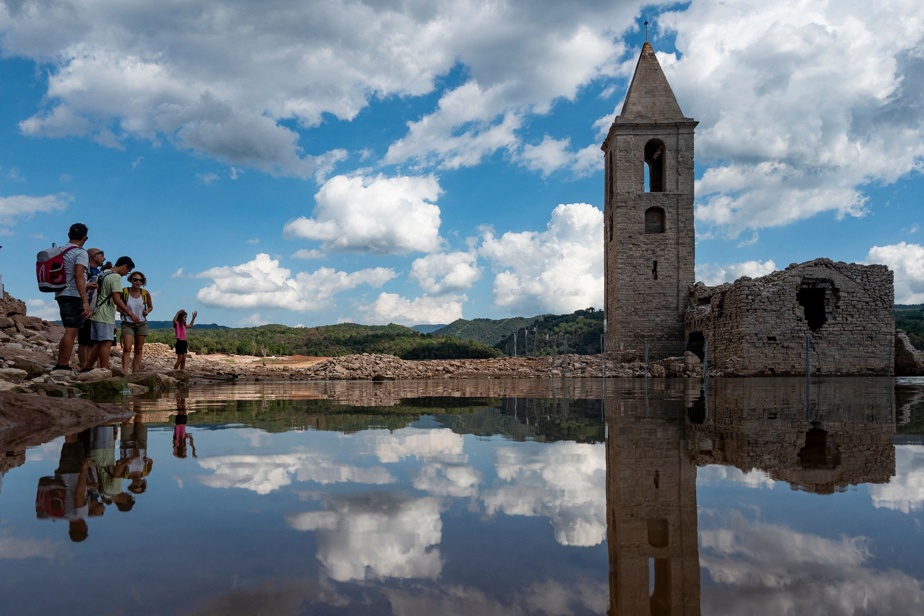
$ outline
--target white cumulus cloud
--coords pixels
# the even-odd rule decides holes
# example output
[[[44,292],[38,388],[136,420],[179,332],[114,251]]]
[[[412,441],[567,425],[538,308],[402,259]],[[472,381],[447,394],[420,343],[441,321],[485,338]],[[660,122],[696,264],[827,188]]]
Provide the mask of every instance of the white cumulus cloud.
[[[210,278],[213,282],[197,292],[196,299],[206,305],[227,308],[248,308],[271,307],[293,310],[312,311],[330,305],[335,295],[362,285],[378,287],[395,277],[395,272],[386,268],[372,268],[350,273],[321,268],[312,273],[298,273],[293,277],[290,270],[280,266],[279,261],[261,253],[251,261],[235,266],[216,267],[197,274],[197,278]]]
[[[473,252],[452,252],[431,254],[417,259],[411,264],[411,275],[425,292],[431,295],[438,295],[448,293],[458,293],[469,289],[480,279],[482,272],[477,263],[477,255]]]
[[[23,195],[0,197],[0,227],[14,225],[18,219],[30,218],[37,213],[60,212],[67,208],[73,197],[66,193],[58,193],[58,194],[35,197]]]
[[[924,4],[910,0],[893,0],[885,3],[788,1],[782,2],[702,0],[657,17],[657,26],[675,35],[679,56],[661,56],[662,65],[685,114],[697,119],[697,162],[710,165],[697,183],[697,222],[735,237],[746,229],[781,226],[826,212],[839,216],[863,216],[871,205],[862,188],[871,182],[890,183],[923,167],[924,143],[920,110],[924,93],[924,56],[919,52],[924,41]]]
[[[568,313],[589,307],[603,307],[603,216],[600,210],[590,204],[579,203],[557,206],[552,214],[546,230],[542,232],[508,232],[497,238],[492,230],[484,231],[478,254],[493,263],[497,272],[493,285],[494,302],[498,305],[523,314],[554,313]]]
[[[867,263],[887,265],[894,272],[895,302],[902,304],[911,304],[924,303],[924,245],[901,242],[893,245],[875,246],[870,249],[866,258]]]
[[[316,203],[313,218],[301,217],[286,224],[283,232],[289,237],[323,241],[325,249],[358,251],[384,254],[416,251],[431,252],[439,248],[440,209],[436,202],[442,191],[435,177],[388,177],[335,176],[326,182],[315,195]]]
[[[372,304],[358,307],[361,322],[373,324],[384,324],[393,323],[405,325],[430,324],[445,324],[462,318],[463,310],[463,303],[467,300],[465,295],[442,295],[434,297],[424,295],[411,299],[392,293],[381,293]]]

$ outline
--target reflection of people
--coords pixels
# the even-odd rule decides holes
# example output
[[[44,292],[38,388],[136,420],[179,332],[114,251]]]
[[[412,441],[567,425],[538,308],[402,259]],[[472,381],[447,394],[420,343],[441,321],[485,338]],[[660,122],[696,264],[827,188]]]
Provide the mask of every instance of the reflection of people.
[[[173,455],[178,458],[187,458],[187,441],[193,457],[197,457],[193,436],[186,433],[186,429],[188,417],[185,398],[177,397],[177,414],[174,418],[175,424],[173,438]]]
[[[90,430],[90,451],[89,456],[96,468],[97,490],[103,504],[115,504],[120,511],[130,511],[134,505],[134,499],[132,495],[123,491],[123,476],[128,465],[128,459],[122,459],[117,462],[115,458],[115,438],[118,431],[118,426],[101,426]]]
[[[125,469],[122,474],[124,478],[131,479],[127,490],[134,494],[140,494],[146,492],[147,482],[146,478],[153,466],[153,460],[147,457],[147,450],[148,430],[141,413],[137,413],[132,421],[123,423],[121,428],[122,432],[120,446],[120,463],[125,463]]]
[[[152,311],[153,307],[150,293],[142,287],[146,284],[146,278],[143,273],[136,271],[127,277],[132,286],[122,289],[122,298],[129,311],[138,318],[138,322],[133,322],[128,315],[123,313],[121,318],[122,326],[122,345],[123,349],[122,362],[122,368],[127,374],[130,360],[134,349],[134,356],[131,362],[132,373],[140,370],[144,343],[148,330],[147,315]]]
[[[176,337],[176,351],[177,359],[174,366],[174,370],[178,369],[182,370],[185,369],[186,356],[188,351],[187,334],[187,328],[192,327],[195,323],[197,312],[192,312],[192,318],[187,325],[187,314],[185,310],[181,309],[176,314],[173,320],[173,324]]]
[[[89,514],[89,510],[87,494],[87,478],[90,462],[85,456],[85,444],[79,440],[78,434],[65,436],[65,442],[62,446],[58,467],[55,471],[55,476],[63,481],[66,487],[66,494],[63,506],[63,518],[69,521],[69,536],[73,542],[80,542],[86,539],[88,535],[88,528],[86,519]]]

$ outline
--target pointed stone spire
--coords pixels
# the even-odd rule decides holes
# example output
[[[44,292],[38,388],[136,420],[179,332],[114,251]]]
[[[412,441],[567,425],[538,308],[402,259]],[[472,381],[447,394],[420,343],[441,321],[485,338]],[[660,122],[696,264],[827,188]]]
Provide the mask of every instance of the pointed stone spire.
[[[684,116],[658,61],[652,46],[647,40],[643,46],[632,81],[630,84],[620,116],[627,119],[674,120],[683,120]]]

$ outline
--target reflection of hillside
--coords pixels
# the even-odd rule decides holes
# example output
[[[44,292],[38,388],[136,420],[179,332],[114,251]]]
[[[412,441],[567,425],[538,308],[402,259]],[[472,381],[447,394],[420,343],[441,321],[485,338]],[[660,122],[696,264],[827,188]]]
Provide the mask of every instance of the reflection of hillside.
[[[191,393],[188,398],[174,396],[154,401],[141,400],[133,403],[134,410],[145,412],[146,424],[170,424],[179,406],[184,407],[190,416],[189,423],[199,429],[232,425],[244,425],[271,432],[314,429],[349,433],[371,428],[400,429],[420,420],[426,415],[428,421],[451,428],[455,433],[547,441],[572,440],[582,442],[601,442],[604,435],[599,400],[555,398],[551,399],[430,397],[405,399],[387,406],[363,406],[347,405],[335,400],[306,397],[290,399],[267,396],[262,398],[246,397],[235,399],[198,398]],[[212,396],[229,392],[211,389]]]
[[[896,421],[898,434],[906,437],[917,436],[924,438],[924,393],[919,382],[910,383],[908,379],[900,379],[896,384],[895,390],[896,404]]]
[[[604,390],[603,381],[596,379],[460,379],[380,382],[360,381],[274,382],[251,382],[193,387],[182,394],[189,402],[220,400],[255,400],[284,398],[292,400],[329,400],[352,406],[395,406],[409,399],[434,398],[560,398],[601,399]],[[150,399],[133,399],[132,403],[139,405],[147,412],[175,410],[174,396],[169,394],[160,398]],[[616,387],[620,380],[611,379],[606,387]]]
[[[895,474],[895,452],[890,438],[894,433],[894,385],[891,379],[831,379],[811,383],[807,401],[804,381],[800,379],[719,379],[709,384],[708,392],[689,411],[691,450],[697,465],[728,464],[746,472],[756,469],[764,470],[773,478],[810,492],[824,494],[841,491],[850,485],[887,482]]]

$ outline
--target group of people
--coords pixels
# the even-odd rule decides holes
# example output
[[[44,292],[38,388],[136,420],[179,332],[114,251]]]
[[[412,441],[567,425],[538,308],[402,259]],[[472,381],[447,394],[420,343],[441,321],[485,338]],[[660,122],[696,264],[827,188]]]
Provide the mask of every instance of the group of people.
[[[144,274],[135,270],[135,264],[129,256],[121,256],[113,263],[106,261],[104,250],[97,248],[83,249],[88,237],[88,227],[82,223],[74,223],[68,231],[68,243],[76,247],[64,253],[66,286],[55,294],[65,332],[59,343],[57,363],[52,370],[69,370],[75,342],[78,344],[78,362],[82,372],[90,371],[98,364],[100,368],[109,369],[111,348],[115,340],[117,311],[121,321],[122,369],[124,373],[140,371],[144,344],[148,331],[147,317],[153,309],[151,294],[144,288],[147,282]],[[177,339],[176,347],[177,359],[173,369],[185,369],[186,356],[188,352],[186,330],[195,324],[196,311],[188,324],[186,310],[179,310],[174,317],[173,324]],[[122,276],[127,276],[130,286],[122,287]]]

